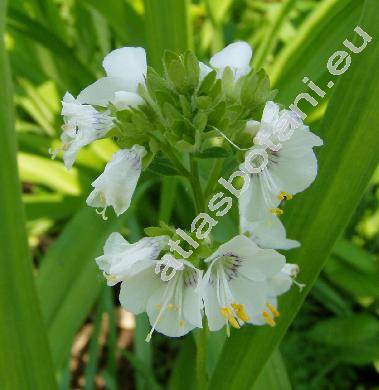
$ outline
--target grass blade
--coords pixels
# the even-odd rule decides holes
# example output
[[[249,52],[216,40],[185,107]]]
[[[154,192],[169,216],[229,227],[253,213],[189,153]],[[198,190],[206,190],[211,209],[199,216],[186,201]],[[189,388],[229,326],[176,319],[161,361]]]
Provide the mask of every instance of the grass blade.
[[[55,389],[56,387],[53,368],[48,347],[47,336],[42,317],[34,283],[32,269],[32,262],[28,252],[24,213],[21,201],[21,193],[19,180],[17,172],[16,149],[16,139],[14,131],[13,108],[10,71],[3,41],[6,7],[6,1],[1,1],[0,6],[0,80],[3,89],[0,95],[0,142],[2,146],[2,152],[0,158],[0,206],[0,243],[1,247],[0,256],[1,269],[0,278],[0,312],[2,319],[0,327],[1,356],[0,361],[0,381],[2,389]]]
[[[153,0],[144,0],[145,8],[145,22],[148,46],[149,60],[150,64],[158,69],[162,68],[161,60],[164,50],[171,50],[181,53],[192,47],[192,34],[189,19],[189,4],[188,0],[163,0],[159,1]]]

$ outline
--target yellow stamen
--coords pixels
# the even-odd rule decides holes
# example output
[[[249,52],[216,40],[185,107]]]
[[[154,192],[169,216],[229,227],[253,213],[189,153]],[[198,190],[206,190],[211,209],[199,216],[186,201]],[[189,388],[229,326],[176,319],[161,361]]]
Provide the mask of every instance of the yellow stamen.
[[[174,306],[172,303],[170,303],[167,305],[167,309],[170,311],[173,310]]]
[[[159,311],[161,309],[162,305],[160,304],[156,304],[156,307]]]
[[[239,323],[238,322],[233,316],[233,314],[230,308],[226,307],[222,308],[220,310],[221,315],[227,319],[228,321],[234,328],[239,329],[240,327]]]
[[[266,305],[273,315],[275,317],[279,317],[280,315],[280,313],[276,310],[274,306],[269,303],[266,304]]]
[[[231,304],[231,305],[235,311],[239,319],[245,322],[249,321],[249,317],[246,312],[243,304],[239,304],[233,303],[235,304]]]
[[[284,213],[282,209],[278,208],[273,208],[271,209],[270,210],[271,214],[274,215],[279,216],[283,214]]]
[[[263,313],[262,311],[262,314],[266,322],[269,326],[274,327],[276,324],[272,317],[270,316],[268,312],[264,311]]]
[[[179,322],[179,326],[182,327],[184,327],[184,320],[181,319]]]
[[[281,200],[289,200],[293,199],[293,195],[289,193],[285,192],[282,191],[278,196],[278,199]]]

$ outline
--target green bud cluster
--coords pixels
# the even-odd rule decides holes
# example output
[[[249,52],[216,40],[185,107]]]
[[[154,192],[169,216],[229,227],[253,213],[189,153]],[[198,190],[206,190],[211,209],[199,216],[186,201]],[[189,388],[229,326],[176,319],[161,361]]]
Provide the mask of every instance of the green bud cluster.
[[[238,154],[238,150],[226,141],[226,137],[241,148],[250,148],[253,144],[252,137],[245,130],[247,120],[260,119],[265,102],[273,99],[276,92],[271,90],[268,77],[263,70],[257,71],[252,70],[246,75],[235,81],[232,69],[226,68],[220,77],[214,69],[201,81],[199,62],[195,55],[189,51],[181,55],[166,51],[163,60],[164,73],[160,74],[152,68],[148,68],[145,85],[139,85],[139,93],[147,103],[136,108],[115,112],[117,119],[117,129],[114,133],[119,146],[123,148],[137,144],[145,146],[148,152],[144,160],[144,168],[150,166],[155,171],[165,175],[171,175],[180,173],[175,166],[166,157],[164,152],[170,149],[183,155],[191,154],[193,158],[223,158]]]

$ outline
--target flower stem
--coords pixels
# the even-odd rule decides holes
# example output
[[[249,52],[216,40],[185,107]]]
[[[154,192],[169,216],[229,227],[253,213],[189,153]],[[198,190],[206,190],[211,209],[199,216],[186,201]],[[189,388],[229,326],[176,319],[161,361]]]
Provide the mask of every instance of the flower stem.
[[[203,390],[207,389],[208,382],[207,363],[207,354],[208,330],[206,321],[204,319],[203,328],[198,330],[195,338],[196,342],[196,348],[197,352],[196,361],[196,367],[197,385],[198,390]]]
[[[148,134],[158,143],[161,149],[167,156],[178,170],[181,174],[184,177],[188,178],[190,177],[190,173],[181,162],[174,152],[169,144],[161,140],[156,136],[153,133],[149,132]]]
[[[196,212],[199,213],[205,210],[204,202],[204,199],[200,182],[200,180],[197,161],[194,159],[192,155],[190,155],[190,179],[189,177],[190,182],[194,195],[196,208]]]
[[[221,176],[221,172],[224,164],[224,159],[220,158],[214,162],[214,163],[210,172],[208,182],[205,191],[204,191],[206,199],[209,197],[214,190],[216,186],[216,184],[218,180]]]

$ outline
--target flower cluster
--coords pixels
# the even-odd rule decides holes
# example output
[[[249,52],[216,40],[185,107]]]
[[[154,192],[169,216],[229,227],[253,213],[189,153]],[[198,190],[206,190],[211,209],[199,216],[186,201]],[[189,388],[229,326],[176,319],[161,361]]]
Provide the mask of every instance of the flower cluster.
[[[54,157],[62,149],[65,166],[70,169],[80,148],[100,138],[112,137],[120,148],[106,165],[103,173],[92,183],[93,189],[87,199],[87,204],[98,209],[105,220],[107,207],[112,207],[118,217],[128,209],[142,171],[148,169],[159,173],[180,175],[189,182],[193,190],[196,209],[201,212],[194,220],[189,231],[173,228],[164,224],[146,229],[148,236],[130,244],[118,233],[112,233],[105,243],[104,254],[95,260],[111,287],[121,281],[120,304],[135,314],[146,312],[152,326],[147,341],[155,330],[171,337],[180,337],[193,329],[203,327],[205,316],[210,330],[240,328],[244,323],[274,326],[279,315],[277,297],[289,290],[294,281],[299,271],[298,265],[286,263],[286,258],[276,250],[286,250],[300,246],[299,242],[287,238],[285,228],[279,217],[283,213],[282,204],[309,186],[317,175],[317,161],[312,147],[322,145],[321,139],[309,131],[297,115],[273,102],[275,94],[264,71],[255,72],[250,66],[252,50],[246,42],[235,42],[214,55],[208,64],[201,62],[190,52],[180,55],[170,52],[164,54],[162,75],[147,66],[145,51],[141,48],[126,47],[115,50],[106,56],[102,64],[107,75],[86,88],[75,98],[68,93],[64,96],[62,112],[64,120],[61,149],[52,153]],[[240,234],[225,243],[215,243],[211,235],[213,218],[204,212],[205,201],[210,199],[207,207],[219,217],[225,215],[232,206],[232,200],[221,191],[212,197],[212,193],[220,184],[238,198]],[[227,158],[237,170],[229,179],[202,181],[198,175],[199,164],[208,159],[222,162]],[[242,187],[232,181],[237,177],[245,179]],[[184,239],[187,250],[179,246],[180,239]]]

